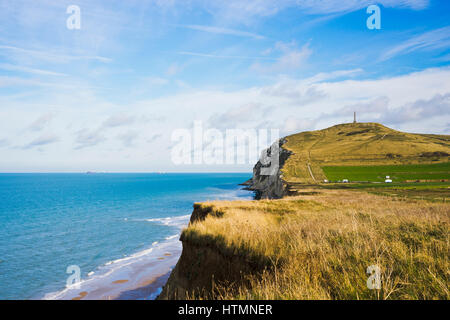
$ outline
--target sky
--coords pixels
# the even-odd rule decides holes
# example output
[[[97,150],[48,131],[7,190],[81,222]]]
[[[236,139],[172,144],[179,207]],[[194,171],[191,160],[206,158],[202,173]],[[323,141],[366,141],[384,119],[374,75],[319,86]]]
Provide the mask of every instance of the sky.
[[[450,0],[384,0],[380,1],[352,0],[119,0],[69,0],[0,0],[0,172],[81,172],[90,171],[123,172],[251,172],[253,159],[244,164],[175,164],[171,152],[174,146],[173,133],[180,129],[192,131],[195,123],[201,123],[203,129],[216,129],[223,133],[228,129],[279,130],[281,136],[309,130],[315,130],[352,121],[354,110],[360,122],[378,122],[397,130],[420,133],[450,134]],[[374,4],[380,8],[381,29],[369,29],[367,7]],[[80,9],[80,28],[67,28],[73,12],[66,10],[73,4]]]

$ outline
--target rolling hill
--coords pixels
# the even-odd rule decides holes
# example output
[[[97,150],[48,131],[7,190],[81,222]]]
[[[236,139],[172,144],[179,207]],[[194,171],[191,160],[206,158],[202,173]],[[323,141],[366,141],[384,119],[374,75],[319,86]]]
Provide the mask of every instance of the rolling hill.
[[[417,134],[402,132],[394,130],[377,123],[350,123],[336,125],[327,129],[303,132],[286,137],[282,148],[292,153],[282,166],[281,175],[283,180],[287,182],[302,183],[318,183],[326,180],[339,180],[346,176],[362,181],[378,181],[386,175],[396,176],[401,181],[421,179],[432,180],[449,179],[450,135]]]

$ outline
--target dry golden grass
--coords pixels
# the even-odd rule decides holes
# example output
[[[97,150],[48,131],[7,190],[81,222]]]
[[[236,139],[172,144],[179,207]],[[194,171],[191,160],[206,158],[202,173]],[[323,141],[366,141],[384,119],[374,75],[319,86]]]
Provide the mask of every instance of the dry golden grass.
[[[184,240],[194,244],[212,245],[224,253],[241,256],[244,260],[260,265],[263,272],[245,276],[247,281],[234,284],[216,283],[210,297],[233,299],[449,299],[449,204],[414,200],[403,201],[362,192],[339,190],[321,190],[319,195],[286,198],[279,200],[219,202],[203,203],[203,207],[211,207],[216,214],[208,215],[205,220],[192,223],[183,233]],[[368,290],[366,268],[371,265],[378,265],[381,269],[382,290]]]

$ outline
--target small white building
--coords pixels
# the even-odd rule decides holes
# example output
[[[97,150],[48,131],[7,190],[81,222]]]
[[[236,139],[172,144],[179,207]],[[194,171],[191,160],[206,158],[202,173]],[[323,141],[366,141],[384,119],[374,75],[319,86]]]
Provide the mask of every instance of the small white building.
[[[350,181],[347,179],[343,179],[342,181],[343,183],[347,183]]]
[[[392,183],[392,179],[390,179],[390,176],[386,176],[385,183]]]

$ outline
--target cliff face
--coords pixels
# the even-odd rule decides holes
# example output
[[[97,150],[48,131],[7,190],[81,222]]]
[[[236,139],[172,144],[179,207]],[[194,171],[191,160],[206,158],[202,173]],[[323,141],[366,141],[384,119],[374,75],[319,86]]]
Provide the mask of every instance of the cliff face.
[[[274,199],[281,198],[286,195],[286,184],[283,180],[281,170],[286,161],[290,156],[293,153],[283,148],[284,143],[287,142],[285,138],[278,140],[270,147],[264,150],[260,159],[253,168],[253,177],[247,182],[245,184],[248,190],[256,191],[255,192],[256,199]],[[278,164],[274,163],[274,158],[278,152]]]
[[[188,241],[183,232],[180,238],[183,248],[181,256],[171,274],[158,299],[180,299],[193,298],[198,295],[204,297],[215,293],[215,283],[243,284],[249,274],[253,275],[267,269],[267,265],[253,262],[242,256],[225,252],[211,243],[207,244],[201,244]],[[254,167],[252,179],[244,183],[248,190],[255,191],[256,199],[269,198],[282,198],[286,193],[286,185],[283,180],[281,170],[286,161],[292,153],[282,147],[286,140],[280,139],[270,147],[263,151],[260,159]],[[209,215],[221,216],[221,212],[214,211],[209,207],[194,203],[194,209],[191,216],[190,224],[203,220]]]
[[[214,285],[225,281],[228,283],[241,283],[244,275],[253,273],[251,267],[237,256],[226,256],[222,254],[215,247],[193,245],[183,240],[183,249],[182,254],[177,264],[173,270],[167,282],[157,300],[177,300],[192,299],[199,295],[205,297],[214,298],[211,294],[214,290]]]
[[[254,263],[239,255],[224,251],[212,244],[201,244],[188,241],[183,232],[180,238],[183,248],[181,256],[171,274],[161,293],[157,299],[162,300],[170,299],[181,300],[198,296],[213,298],[212,294],[216,292],[215,284],[220,283],[222,284],[227,283],[236,285],[241,284],[245,281],[246,275],[258,273],[263,267],[259,264]],[[209,215],[220,216],[220,212],[214,212],[210,207],[206,207],[196,203],[190,220],[190,224],[204,219]]]
[[[215,293],[215,283],[241,284],[246,281],[246,276],[250,274],[254,275],[267,269],[267,265],[253,262],[242,256],[225,252],[211,243],[207,244],[201,244],[188,241],[183,232],[180,238],[183,248],[181,256],[171,274],[158,299],[180,299],[193,298],[198,295],[204,297]],[[255,191],[256,199],[263,199],[282,198],[286,193],[286,185],[282,177],[281,169],[292,152],[282,148],[287,139],[279,139],[270,147],[263,151],[260,159],[254,167],[252,179],[244,183],[248,190]],[[194,203],[194,209],[191,216],[190,224],[203,220],[209,215],[221,216],[221,212],[214,211],[209,207]]]

